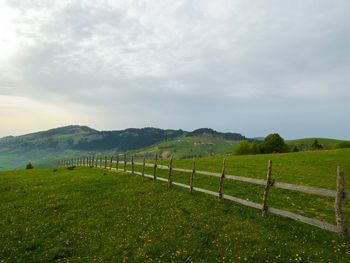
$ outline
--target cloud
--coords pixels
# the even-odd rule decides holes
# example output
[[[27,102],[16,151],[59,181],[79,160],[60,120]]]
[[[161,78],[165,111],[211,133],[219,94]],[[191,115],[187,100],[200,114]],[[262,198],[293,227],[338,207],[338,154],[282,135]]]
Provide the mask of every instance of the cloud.
[[[203,126],[229,131],[237,131],[249,136],[259,136],[271,131],[282,131],[285,137],[312,136],[325,136],[346,137],[349,124],[343,124],[350,109],[346,102],[350,98],[349,83],[349,65],[350,19],[347,14],[350,7],[349,1],[303,1],[283,2],[275,0],[263,1],[181,1],[55,1],[5,1],[1,5],[0,17],[5,17],[7,27],[0,30],[8,35],[7,47],[13,47],[11,52],[0,51],[0,95],[20,97],[72,111],[78,108],[93,113],[86,124],[102,129],[150,126],[192,129]],[[81,116],[75,113],[75,120],[62,113],[60,123],[81,122]],[[332,119],[333,127],[324,127],[325,120],[314,115]],[[346,125],[341,131],[337,128],[338,124]],[[0,37],[0,44],[6,42]]]

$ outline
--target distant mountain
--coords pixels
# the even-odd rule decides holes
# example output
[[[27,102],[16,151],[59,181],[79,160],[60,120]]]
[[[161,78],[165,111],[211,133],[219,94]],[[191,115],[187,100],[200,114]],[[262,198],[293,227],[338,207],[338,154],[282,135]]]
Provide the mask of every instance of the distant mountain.
[[[201,144],[204,142],[198,142],[198,137],[205,138],[217,138],[223,141],[227,140],[238,141],[245,139],[245,137],[236,133],[221,133],[209,128],[203,128],[190,132],[181,130],[161,129],[148,127],[139,129],[133,128],[123,130],[111,131],[99,131],[86,126],[72,125],[19,136],[8,136],[0,139],[0,169],[10,169],[23,166],[25,162],[30,161],[43,166],[63,157],[72,156],[79,154],[90,154],[108,152],[123,152],[140,149],[161,143],[167,141],[187,137],[191,141]]]

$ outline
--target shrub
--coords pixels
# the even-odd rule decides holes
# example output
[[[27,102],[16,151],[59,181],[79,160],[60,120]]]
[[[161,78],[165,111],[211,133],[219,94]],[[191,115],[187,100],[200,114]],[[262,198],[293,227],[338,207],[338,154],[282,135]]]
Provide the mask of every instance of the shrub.
[[[237,147],[235,151],[235,154],[238,155],[244,155],[251,154],[252,152],[251,146],[249,142],[245,140],[244,140],[242,141],[241,141],[239,145]]]
[[[251,153],[254,154],[259,154],[261,153],[260,144],[255,140],[254,140],[251,146]]]
[[[340,142],[334,147],[337,149],[350,148],[350,143],[346,142]]]
[[[262,149],[263,153],[279,153],[288,152],[288,148],[283,138],[277,133],[272,133],[274,134],[269,134],[264,140],[262,145]]]
[[[317,139],[316,138],[311,146],[311,149],[314,150],[318,150],[323,149],[323,146],[319,143]]]
[[[75,168],[75,166],[68,166],[67,169],[70,170],[74,170]]]
[[[30,161],[26,166],[26,169],[33,169],[34,167],[31,163]]]

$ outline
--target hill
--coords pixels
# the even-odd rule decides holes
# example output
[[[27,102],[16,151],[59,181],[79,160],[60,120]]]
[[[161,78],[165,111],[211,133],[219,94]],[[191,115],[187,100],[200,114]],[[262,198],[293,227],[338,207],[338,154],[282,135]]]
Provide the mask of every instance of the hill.
[[[292,150],[295,146],[296,147],[301,151],[306,150],[311,150],[312,148],[312,144],[316,141],[321,145],[323,149],[327,149],[346,148],[350,148],[350,141],[344,140],[340,140],[328,138],[302,138],[304,139],[288,140],[287,143],[290,147]]]
[[[1,240],[0,261],[16,261],[32,262],[56,260],[71,261],[88,261],[92,258],[97,261],[204,261],[213,262],[230,260],[251,262],[255,261],[284,262],[288,261],[337,262],[348,262],[350,258],[350,249],[347,241],[340,241],[337,234],[271,214],[262,219],[260,211],[227,201],[219,202],[216,198],[197,192],[191,194],[182,188],[174,187],[170,189],[162,182],[154,182],[140,176],[87,168],[77,168],[72,170],[62,167],[56,171],[46,169],[0,172],[0,223]],[[228,160],[228,173],[260,178],[265,178],[267,159],[273,159],[273,177],[278,181],[325,187],[334,190],[335,165],[343,165],[347,174],[350,168],[348,161],[350,150],[327,151],[253,156],[231,156]],[[269,202],[274,206],[302,211],[309,216],[330,220],[334,201],[327,198],[312,198],[308,195],[271,189]],[[224,193],[254,201],[261,198],[262,187],[241,183],[224,181]],[[216,171],[220,170],[221,157],[198,158],[198,169]],[[217,191],[217,178],[210,178],[196,176],[193,185]],[[189,160],[174,160],[175,167],[191,167]],[[181,173],[173,173],[174,181],[187,182],[188,177]],[[159,176],[167,177],[167,172],[159,172]],[[346,219],[350,209],[346,208]]]
[[[94,154],[102,152],[123,152],[145,148],[159,143],[180,140],[187,138],[188,143],[201,143],[204,139],[208,144],[213,145],[215,141],[220,141],[220,147],[210,147],[205,151],[211,153],[226,153],[227,151],[221,151],[221,146],[230,140],[241,140],[246,138],[238,133],[222,133],[206,128],[189,132],[181,130],[161,129],[148,127],[139,129],[132,128],[118,131],[98,131],[85,126],[72,125],[20,136],[9,136],[0,139],[0,169],[12,169],[22,167],[29,161],[33,162],[35,166],[46,166],[54,164],[58,160],[67,157],[79,154],[81,155]],[[203,140],[197,138],[202,136]],[[187,145],[189,152],[191,148]],[[211,141],[207,141],[210,136]]]

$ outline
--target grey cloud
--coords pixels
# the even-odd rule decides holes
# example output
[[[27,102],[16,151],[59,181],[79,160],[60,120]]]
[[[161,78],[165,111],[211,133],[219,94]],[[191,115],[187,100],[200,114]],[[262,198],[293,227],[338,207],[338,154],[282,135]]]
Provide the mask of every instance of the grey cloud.
[[[6,74],[0,74],[1,94],[20,94],[38,99],[74,103],[95,109],[103,116],[90,122],[98,128],[120,128],[150,125],[154,126],[190,129],[207,126],[223,130],[238,131],[250,136],[260,136],[272,131],[282,131],[286,137],[311,136],[327,136],[346,137],[349,124],[340,132],[336,127],[346,116],[350,109],[346,101],[350,98],[349,83],[349,65],[350,19],[347,14],[350,7],[349,1],[264,1],[221,1],[210,1],[154,1],[150,2],[118,1],[114,2],[78,1],[57,2],[53,4],[46,1],[7,1],[11,6],[21,11],[17,31],[24,44],[11,64],[6,66]],[[324,127],[325,120],[316,114],[326,117],[335,127]]]

